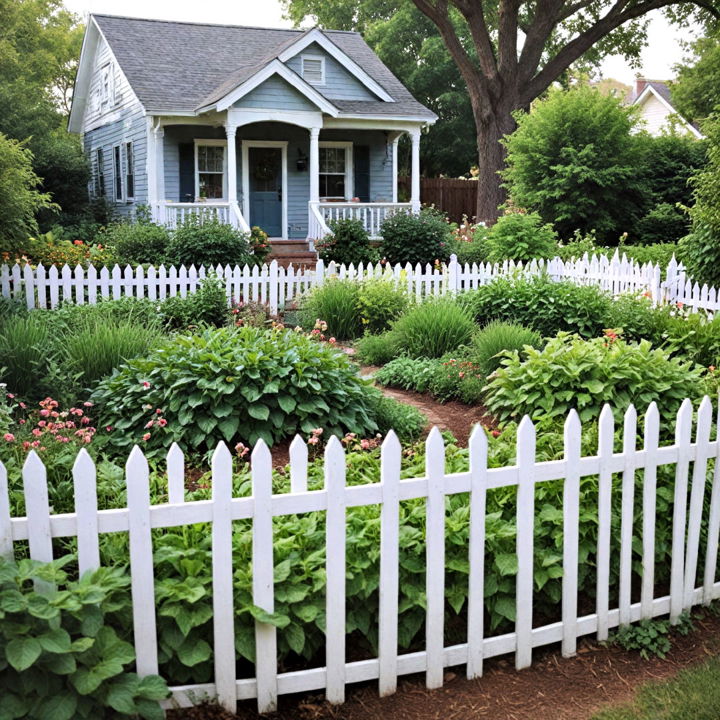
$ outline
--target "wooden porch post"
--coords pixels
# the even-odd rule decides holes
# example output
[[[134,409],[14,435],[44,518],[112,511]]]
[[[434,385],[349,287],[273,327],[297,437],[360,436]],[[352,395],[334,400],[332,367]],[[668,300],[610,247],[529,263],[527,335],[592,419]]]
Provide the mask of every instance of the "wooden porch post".
[[[419,213],[420,209],[420,157],[419,153],[420,143],[420,127],[411,131],[412,150],[411,157],[411,201],[413,213]]]
[[[164,155],[164,128],[161,126],[154,129],[155,141],[156,186],[156,195],[158,203],[162,203],[166,200],[165,193]]]
[[[228,177],[227,181],[228,201],[232,204],[236,204],[238,199],[237,188],[237,167],[236,144],[236,126],[229,123],[225,126],[227,142],[227,169]]]
[[[310,192],[309,196],[311,202],[319,202],[319,136],[320,128],[313,126],[310,130],[309,170],[310,180]]]

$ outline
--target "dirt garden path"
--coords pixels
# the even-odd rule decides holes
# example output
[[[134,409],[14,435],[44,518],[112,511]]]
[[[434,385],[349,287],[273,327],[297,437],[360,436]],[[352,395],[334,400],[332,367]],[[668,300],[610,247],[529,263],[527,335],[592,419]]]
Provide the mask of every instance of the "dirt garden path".
[[[512,657],[488,660],[483,678],[470,681],[465,679],[463,666],[446,671],[444,688],[431,691],[425,690],[421,674],[400,679],[397,694],[383,699],[378,697],[376,683],[348,687],[346,704],[338,707],[329,706],[320,694],[280,697],[280,711],[268,717],[274,720],[589,720],[601,707],[628,702],[642,683],[674,676],[679,671],[720,653],[720,618],[708,614],[695,622],[695,630],[688,636],[675,638],[670,655],[664,661],[655,657],[645,661],[638,655],[613,646],[603,647],[590,640],[581,640],[576,658],[563,659],[557,650],[536,653],[536,660],[531,668],[515,672]],[[257,720],[258,716],[253,702],[244,702],[236,716],[208,707],[168,714],[168,720]]]

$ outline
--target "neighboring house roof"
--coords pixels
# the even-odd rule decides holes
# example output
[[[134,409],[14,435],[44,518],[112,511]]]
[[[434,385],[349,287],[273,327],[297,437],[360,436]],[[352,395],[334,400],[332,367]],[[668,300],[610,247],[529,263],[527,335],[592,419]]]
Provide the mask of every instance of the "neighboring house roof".
[[[376,95],[386,93],[390,100],[358,101],[328,100],[342,115],[402,117],[434,122],[436,115],[413,98],[411,94],[380,60],[358,33],[315,29],[308,31],[162,21],[93,14],[91,18],[96,23],[133,90],[148,113],[195,113],[229,95],[231,91],[249,80],[310,33],[318,33],[335,46],[357,67],[361,75],[366,73],[372,86],[376,83]]]
[[[663,81],[638,78],[634,92],[628,98],[628,104],[640,105],[641,106],[651,97],[655,97],[665,106],[669,113],[673,114],[677,117],[679,122],[686,127],[689,132],[698,138],[704,138],[697,125],[687,120],[676,110],[672,104],[670,88],[667,83]]]

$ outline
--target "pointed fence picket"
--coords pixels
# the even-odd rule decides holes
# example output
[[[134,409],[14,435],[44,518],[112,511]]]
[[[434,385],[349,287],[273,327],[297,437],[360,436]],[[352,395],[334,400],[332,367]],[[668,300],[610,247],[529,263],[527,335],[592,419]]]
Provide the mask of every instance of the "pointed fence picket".
[[[331,703],[343,702],[348,684],[376,679],[381,696],[393,693],[401,675],[424,672],[428,688],[441,686],[445,667],[465,664],[468,678],[481,677],[485,659],[514,652],[517,668],[530,666],[534,648],[559,643],[565,656],[574,654],[579,638],[592,634],[605,639],[610,629],[640,620],[669,614],[673,620],[693,606],[720,598],[717,562],[720,531],[720,478],[717,429],[710,400],[704,399],[694,418],[692,405],[685,401],[678,414],[673,443],[660,445],[660,416],[654,403],[645,411],[642,448],[637,447],[637,414],[632,405],[625,414],[622,447],[614,451],[614,417],[609,406],[600,415],[597,455],[582,454],[582,424],[574,411],[566,418],[564,458],[539,462],[535,455],[536,429],[527,417],[518,425],[516,465],[488,468],[488,443],[483,429],[476,426],[469,440],[469,465],[466,471],[447,473],[443,438],[435,428],[426,441],[426,475],[401,480],[401,445],[392,431],[382,445],[379,478],[366,485],[346,485],[346,458],[340,442],[332,437],[324,453],[324,488],[308,491],[308,447],[297,437],[290,449],[291,492],[273,495],[271,454],[262,441],[251,454],[252,495],[248,497],[232,497],[232,458],[226,445],[220,443],[212,458],[212,500],[186,501],[184,493],[184,457],[179,447],[173,445],[167,456],[168,503],[150,504],[148,463],[139,448],[133,448],[126,466],[127,508],[98,511],[94,460],[82,449],[74,465],[75,511],[55,515],[49,506],[46,470],[38,455],[31,451],[22,469],[26,517],[11,517],[7,473],[0,463],[0,557],[25,552],[40,562],[53,559],[53,538],[77,537],[79,569],[81,573],[100,566],[100,536],[106,533],[128,533],[134,641],[139,675],[158,671],[152,531],[200,523],[211,523],[214,675],[213,682],[173,687],[165,707],[187,707],[210,698],[232,711],[238,700],[256,698],[260,712],[274,711],[280,695],[323,689]],[[326,629],[325,666],[287,672],[278,670],[278,641],[283,629],[263,620],[275,611],[273,518],[312,512],[325,513]],[[346,655],[346,514],[351,507],[380,506],[378,633],[378,658],[348,662]],[[498,636],[484,628],[486,556],[485,530],[487,493],[507,487],[516,487],[516,618],[514,630]],[[563,481],[562,601],[559,621],[544,625],[533,624],[535,492],[539,483]],[[411,499],[425,500],[426,646],[413,652],[399,651],[401,530],[400,504]],[[461,493],[468,493],[468,557],[467,642],[447,646],[444,636],[446,498]],[[233,524],[240,519],[252,523],[252,587],[256,657],[254,677],[236,677]],[[583,478],[597,478],[597,598],[594,613],[578,615],[578,529],[582,503],[594,495],[580,491]],[[656,597],[654,525],[658,496],[674,493],[671,585],[669,594]],[[620,512],[619,598],[610,598],[611,510],[615,506]],[[634,530],[642,533],[642,569],[639,602],[632,595]],[[704,558],[699,556],[707,536]]]
[[[318,260],[314,267],[283,268],[275,261],[262,266],[172,267],[103,268],[61,267],[0,265],[0,295],[25,302],[28,308],[57,308],[59,301],[96,304],[98,297],[118,299],[124,296],[160,300],[178,295],[184,297],[196,291],[204,277],[213,272],[224,284],[228,301],[249,301],[267,304],[273,314],[293,303],[302,294],[332,278],[360,281],[386,277],[405,289],[417,300],[476,289],[502,275],[531,276],[547,272],[553,280],[567,280],[580,285],[596,285],[615,296],[626,293],[643,293],[655,303],[676,303],[693,311],[703,310],[713,313],[720,309],[717,289],[692,283],[686,276],[684,267],[673,258],[664,270],[657,265],[640,264],[616,253],[612,258],[602,255],[585,256],[565,262],[559,258],[548,260],[533,260],[526,264],[506,261],[501,265],[486,263],[460,265],[454,255],[447,264],[417,266],[344,265]]]

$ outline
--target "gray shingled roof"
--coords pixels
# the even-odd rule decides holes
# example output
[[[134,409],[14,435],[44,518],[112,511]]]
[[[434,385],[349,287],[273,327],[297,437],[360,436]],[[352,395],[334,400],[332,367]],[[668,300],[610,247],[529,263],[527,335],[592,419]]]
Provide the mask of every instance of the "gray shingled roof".
[[[307,31],[162,21],[104,15],[93,15],[129,82],[146,110],[151,113],[174,112],[193,112],[226,89],[231,89],[250,77]],[[415,100],[403,85],[378,58],[357,32],[323,31],[325,35],[388,92],[395,102],[330,100],[343,114],[412,117],[434,120],[435,114]]]

